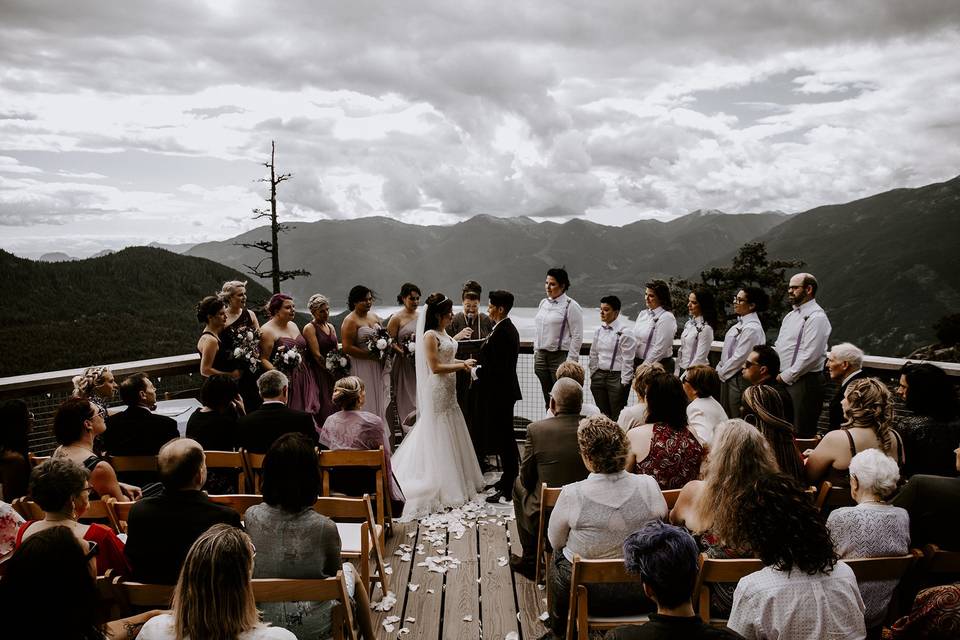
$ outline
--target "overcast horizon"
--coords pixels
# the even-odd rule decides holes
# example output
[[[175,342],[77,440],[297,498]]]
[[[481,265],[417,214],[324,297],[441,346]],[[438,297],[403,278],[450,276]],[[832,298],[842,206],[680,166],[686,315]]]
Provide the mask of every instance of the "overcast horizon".
[[[294,174],[279,190],[282,220],[293,222],[381,215],[414,224],[451,224],[479,214],[563,221],[578,217],[609,226],[650,218],[669,220],[697,209],[798,212],[898,188],[943,181],[960,174],[960,4],[953,0],[810,2],[673,2],[667,6],[639,1],[498,3],[413,0],[404,3],[212,2],[119,3],[0,0],[0,247],[29,258],[57,250],[78,257],[150,241],[173,244],[221,240],[261,225],[249,211],[264,204],[263,163],[276,139],[278,170]]]

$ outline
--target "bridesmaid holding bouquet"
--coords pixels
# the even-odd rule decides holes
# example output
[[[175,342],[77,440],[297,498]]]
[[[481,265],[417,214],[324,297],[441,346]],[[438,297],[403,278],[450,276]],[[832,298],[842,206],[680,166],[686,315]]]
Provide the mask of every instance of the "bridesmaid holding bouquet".
[[[295,306],[293,298],[287,294],[279,293],[272,296],[267,307],[271,319],[262,326],[260,347],[261,355],[261,364],[264,370],[277,369],[286,374],[289,380],[288,393],[288,406],[315,416],[320,412],[319,383],[312,368],[308,366],[306,356],[307,344],[295,321]]]
[[[254,312],[247,307],[246,281],[234,281],[224,282],[218,297],[226,305],[226,324],[220,332],[221,348],[226,354],[234,354],[236,348],[259,339],[260,324]],[[241,394],[248,412],[257,409],[261,403],[256,383],[258,368],[245,361],[234,364],[242,372],[238,381]],[[243,340],[249,334],[253,340]]]
[[[318,411],[314,416],[317,425],[323,425],[328,417],[336,411],[332,398],[335,380],[333,375],[326,367],[327,354],[337,348],[338,340],[334,326],[329,321],[329,301],[327,297],[318,293],[309,298],[308,307],[313,317],[312,321],[304,325],[302,332],[307,348],[307,366],[311,369],[318,384]]]
[[[389,401],[389,383],[385,374],[384,359],[384,351],[370,347],[372,341],[378,340],[380,334],[385,333],[378,316],[371,311],[375,297],[373,291],[364,285],[355,285],[348,294],[348,306],[351,312],[344,319],[341,329],[341,336],[344,352],[352,359],[352,373],[363,380],[366,390],[366,405],[369,412],[385,419],[387,406]]]
[[[392,413],[405,433],[408,429],[404,425],[408,416],[416,411],[416,369],[414,356],[416,327],[418,314],[417,310],[422,293],[417,286],[411,283],[404,283],[396,300],[404,306],[390,318],[387,329],[394,342],[392,348],[394,352],[390,368]]]

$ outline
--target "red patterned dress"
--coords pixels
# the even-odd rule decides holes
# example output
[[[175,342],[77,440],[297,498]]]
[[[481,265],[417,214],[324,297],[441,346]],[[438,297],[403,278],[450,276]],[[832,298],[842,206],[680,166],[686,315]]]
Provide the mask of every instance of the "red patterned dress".
[[[653,475],[662,490],[677,489],[682,488],[686,483],[699,477],[700,467],[704,451],[698,440],[688,428],[677,430],[665,423],[654,423],[652,429],[650,448],[647,457],[636,464],[635,473]]]

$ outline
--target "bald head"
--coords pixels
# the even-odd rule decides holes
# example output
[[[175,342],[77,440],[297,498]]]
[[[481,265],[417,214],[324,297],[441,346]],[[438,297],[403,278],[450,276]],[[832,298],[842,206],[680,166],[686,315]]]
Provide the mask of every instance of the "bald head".
[[[203,470],[205,459],[202,447],[197,441],[187,438],[179,438],[170,441],[160,449],[158,457],[158,469],[160,478],[166,489],[171,491],[188,490],[193,489],[198,490],[202,487],[204,478]]]
[[[555,415],[568,414],[579,414],[582,408],[583,390],[582,386],[574,380],[570,378],[561,378],[556,381],[551,391],[551,406]]]
[[[818,283],[816,279],[812,274],[803,272],[794,275],[789,279],[788,290],[788,298],[792,305],[798,306],[816,297],[818,287]]]

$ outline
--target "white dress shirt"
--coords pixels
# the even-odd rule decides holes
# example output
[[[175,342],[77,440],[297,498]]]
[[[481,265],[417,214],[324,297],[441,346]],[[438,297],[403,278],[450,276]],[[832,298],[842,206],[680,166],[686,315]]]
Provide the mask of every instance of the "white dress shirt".
[[[534,319],[535,325],[534,350],[559,351],[568,350],[568,359],[578,361],[583,338],[583,330],[582,309],[577,302],[564,293],[556,298],[544,298],[540,303]]]
[[[822,307],[814,300],[810,300],[797,307],[783,318],[781,328],[774,347],[779,355],[781,368],[780,377],[785,384],[792,384],[802,375],[823,370],[826,360],[827,346],[832,329],[831,325]]]
[[[640,313],[634,326],[633,332],[636,344],[635,351],[636,358],[647,364],[658,362],[673,355],[673,342],[677,327],[676,319],[673,314],[661,307],[652,310],[648,309]]]
[[[617,371],[621,373],[621,383],[628,386],[632,383],[633,373],[633,355],[635,351],[635,340],[625,321],[619,316],[610,324],[604,323],[596,330],[591,346],[589,356],[589,368],[591,375],[598,370]]]
[[[697,398],[690,402],[686,408],[688,424],[703,445],[710,446],[714,437],[715,426],[728,418],[723,408],[717,400],[712,397]]]
[[[713,328],[700,316],[693,318],[689,318],[684,327],[680,340],[680,347],[678,357],[678,367],[685,369],[695,365],[709,365],[709,355],[714,336]]]
[[[740,579],[734,593],[733,604],[727,627],[749,640],[778,638],[785,639],[819,640],[824,638],[849,639],[866,637],[864,614],[865,609],[856,578],[849,566],[840,561],[829,574],[818,573],[811,576],[796,568],[791,573],[768,567]]]
[[[737,323],[731,326],[726,333],[717,372],[722,381],[727,381],[741,371],[743,364],[747,359],[754,346],[766,343],[766,337],[757,313],[750,313],[738,318]]]

